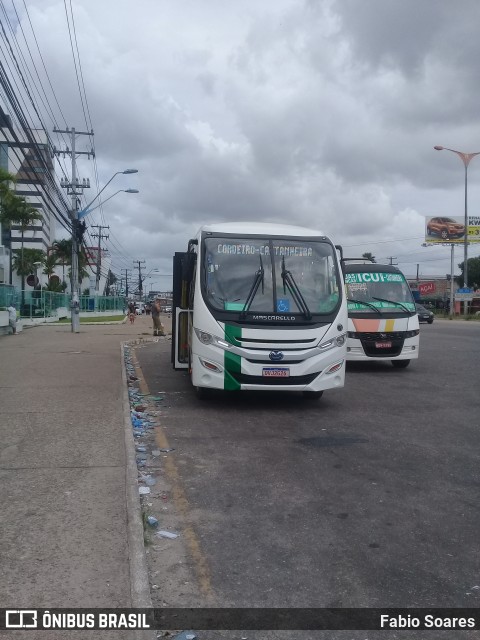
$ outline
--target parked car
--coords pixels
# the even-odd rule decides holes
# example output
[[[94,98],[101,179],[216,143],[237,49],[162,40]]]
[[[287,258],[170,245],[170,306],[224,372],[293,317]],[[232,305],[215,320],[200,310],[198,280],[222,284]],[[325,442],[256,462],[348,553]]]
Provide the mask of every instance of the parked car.
[[[422,305],[420,304],[416,304],[416,308],[418,316],[419,322],[426,322],[430,324],[432,324],[434,320],[434,316],[433,312],[427,309]]]
[[[453,238],[462,238],[465,234],[465,225],[447,217],[434,217],[429,220],[427,224],[427,235],[431,236],[432,235],[440,236],[442,239],[447,240]]]

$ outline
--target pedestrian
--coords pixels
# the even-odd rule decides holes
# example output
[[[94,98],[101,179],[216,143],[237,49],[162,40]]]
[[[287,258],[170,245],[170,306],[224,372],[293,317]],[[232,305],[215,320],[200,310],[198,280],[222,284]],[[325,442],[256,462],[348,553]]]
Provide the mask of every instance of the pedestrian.
[[[153,336],[165,336],[165,331],[160,319],[160,300],[156,299],[153,304],[151,309],[151,313],[153,322]]]
[[[17,321],[17,314],[16,309],[13,303],[11,303],[9,307],[7,309],[9,316],[9,325],[12,329],[12,333],[13,335],[17,335],[16,327]]]
[[[136,311],[135,304],[132,300],[128,305],[129,319],[131,324],[134,324],[135,320]]]

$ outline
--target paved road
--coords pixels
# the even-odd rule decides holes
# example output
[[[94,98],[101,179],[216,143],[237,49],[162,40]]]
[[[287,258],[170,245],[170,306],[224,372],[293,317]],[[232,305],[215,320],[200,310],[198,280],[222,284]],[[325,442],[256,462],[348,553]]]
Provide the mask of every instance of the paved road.
[[[480,565],[478,548],[479,428],[480,324],[440,321],[421,327],[421,358],[405,370],[395,370],[389,363],[348,365],[346,389],[326,393],[320,401],[308,402],[301,397],[285,394],[228,394],[203,404],[196,399],[185,374],[170,370],[169,343],[161,342],[138,350],[137,355],[149,389],[166,393],[162,413],[163,435],[176,450],[167,455],[174,470],[172,478],[182,497],[182,517],[177,521],[193,531],[198,553],[185,559],[194,574],[200,575],[205,595],[221,606],[290,607],[479,607],[480,601]],[[337,635],[343,638],[368,637],[352,633]],[[170,605],[189,604],[181,600]]]

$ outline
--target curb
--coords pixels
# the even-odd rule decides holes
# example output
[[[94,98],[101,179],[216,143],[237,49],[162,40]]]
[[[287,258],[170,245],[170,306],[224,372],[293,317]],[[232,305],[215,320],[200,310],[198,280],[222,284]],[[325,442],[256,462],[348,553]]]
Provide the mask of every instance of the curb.
[[[125,466],[127,522],[127,541],[129,553],[131,608],[152,608],[152,604],[145,551],[143,526],[137,479],[137,467],[130,411],[130,402],[128,394],[128,387],[125,363],[125,348],[129,343],[121,343],[121,364],[123,388],[122,398],[123,402],[124,427],[126,462]],[[138,631],[133,634],[135,638],[144,640],[157,637],[156,632],[152,631]]]

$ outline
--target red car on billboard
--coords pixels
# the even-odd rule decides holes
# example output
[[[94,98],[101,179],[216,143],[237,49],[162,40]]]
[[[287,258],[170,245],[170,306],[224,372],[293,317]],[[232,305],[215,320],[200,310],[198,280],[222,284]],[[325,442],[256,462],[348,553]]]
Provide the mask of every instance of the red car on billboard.
[[[464,224],[457,222],[457,221],[447,217],[432,217],[427,224],[427,235],[431,236],[433,235],[438,236],[445,240],[453,238],[462,238],[465,234],[465,228]]]

